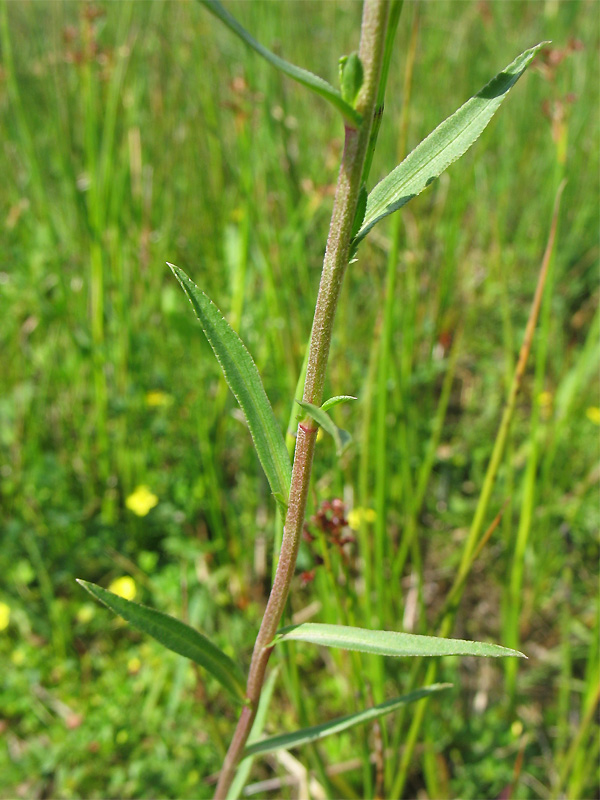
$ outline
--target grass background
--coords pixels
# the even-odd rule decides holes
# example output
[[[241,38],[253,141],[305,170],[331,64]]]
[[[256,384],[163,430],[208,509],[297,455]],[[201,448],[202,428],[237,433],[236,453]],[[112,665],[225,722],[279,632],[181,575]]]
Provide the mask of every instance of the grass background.
[[[277,416],[286,424],[310,326],[344,132],[333,111],[259,61],[197,4],[157,3],[5,3],[1,5],[0,147],[1,297],[0,489],[2,522],[0,599],[9,623],[1,632],[0,797],[209,797],[207,777],[218,769],[236,717],[216,684],[97,608],[75,583],[76,576],[106,585],[125,574],[136,580],[137,599],[187,619],[247,665],[268,589],[274,509],[251,443],[206,342],[165,261],[177,262],[216,301],[253,353]],[[598,37],[599,7],[596,2],[421,3],[411,99],[403,122],[405,64],[417,5],[404,5],[372,180],[383,177],[398,161],[400,130],[409,150],[522,50],[546,38],[565,54],[558,65],[529,69],[475,148],[398,217],[377,227],[348,271],[329,364],[329,394],[355,394],[359,401],[335,411],[336,421],[354,434],[355,445],[340,462],[326,438],[318,449],[310,511],[337,496],[351,509],[371,509],[343,553],[321,534],[300,553],[299,572],[315,570],[314,582],[295,581],[292,612],[312,606],[315,619],[431,634],[462,553],[493,444],[546,243],[556,185],[567,176],[552,272],[525,381],[486,525],[508,500],[501,523],[475,565],[455,621],[454,636],[517,644],[530,658],[517,669],[497,661],[445,659],[438,676],[455,684],[452,692],[430,704],[404,794],[408,797],[597,797],[598,567]],[[288,731],[403,692],[412,664],[356,657],[299,645],[288,650],[269,717],[270,732]],[[335,83],[338,57],[358,46],[359,3],[255,2],[228,5],[261,42]],[[311,767],[355,761],[327,787],[331,796],[365,797],[378,783],[368,756],[380,752],[374,730],[355,730],[298,756]],[[382,724],[386,797],[391,795],[410,713]],[[140,484],[150,487],[159,503],[142,518],[124,504]],[[252,780],[286,775],[286,768],[270,760],[256,765]],[[408,530],[414,537],[403,566],[397,557]],[[421,504],[415,498],[420,474],[428,480]],[[396,234],[400,256],[385,268]],[[278,787],[270,796],[292,796],[293,788]],[[446,379],[448,408],[439,405]]]

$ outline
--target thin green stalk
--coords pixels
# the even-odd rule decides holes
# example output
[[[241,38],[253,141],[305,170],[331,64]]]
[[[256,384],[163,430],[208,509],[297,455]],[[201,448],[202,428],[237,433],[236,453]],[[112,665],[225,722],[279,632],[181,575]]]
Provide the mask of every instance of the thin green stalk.
[[[364,120],[359,129],[346,125],[344,151],[338,179],[330,229],[312,330],[303,400],[317,405],[321,403],[336,308],[349,255],[352,230],[381,71],[389,7],[385,0],[365,0],[359,51],[364,73],[364,81],[356,102],[356,109]],[[317,432],[311,420],[305,419],[298,427],[289,499],[278,566],[269,599],[255,645],[249,672],[246,695],[248,703],[243,710],[222,768],[215,795],[216,800],[225,800],[256,715],[272,642],[284,611],[295,566],[304,519]]]
[[[532,307],[525,331],[524,340],[497,436],[469,535],[464,549],[460,567],[461,571],[469,561],[481,533],[495,481],[504,452],[510,426],[515,409],[517,396],[520,390],[532,342],[541,304],[547,274],[554,245],[560,200],[564,186],[564,182],[559,188],[555,201],[550,235],[542,263]]]

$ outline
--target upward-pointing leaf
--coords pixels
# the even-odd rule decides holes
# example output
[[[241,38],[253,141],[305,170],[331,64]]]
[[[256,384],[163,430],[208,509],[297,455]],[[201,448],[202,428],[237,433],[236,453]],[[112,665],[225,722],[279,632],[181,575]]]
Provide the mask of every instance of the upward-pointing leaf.
[[[274,736],[248,745],[244,751],[246,755],[257,755],[276,751],[282,749],[289,749],[320,740],[326,737],[379,718],[396,710],[403,705],[422,699],[452,686],[452,684],[434,684],[411,692],[401,697],[392,699],[373,707],[344,717],[340,717],[318,725],[302,729],[292,733]]]
[[[496,75],[485,87],[442,123],[406,157],[404,161],[380,182],[369,194],[364,219],[354,242],[355,245],[362,240],[375,224],[407,203],[416,196],[449,166],[466,152],[483,131],[509,91],[523,73],[539,49],[549,42],[543,42],[521,54],[501,72]]]
[[[351,103],[347,102],[337,90],[322,78],[281,58],[270,51],[250,35],[243,27],[221,4],[218,0],[200,0],[205,7],[220,20],[248,46],[264,58],[269,64],[330,102],[352,126],[357,127],[361,124],[362,117],[353,107]]]
[[[190,279],[183,270],[172,264],[168,264],[188,297],[222,369],[224,375],[246,418],[260,460],[273,494],[279,503],[287,506],[291,474],[290,458],[281,432],[266,394],[257,368],[249,352],[239,337],[229,325],[213,302]]]
[[[245,700],[245,683],[243,673],[237,664],[206,637],[193,628],[170,616],[151,608],[125,599],[92,583],[80,579],[76,581],[98,600],[139,630],[151,636],[169,649],[192,660],[206,669],[223,685],[238,702]]]
[[[493,644],[388,631],[364,629],[348,626],[312,623],[304,623],[299,625],[283,628],[277,634],[272,644],[292,639],[327,646],[388,656],[403,657],[464,655],[481,656],[504,656],[525,657],[521,652]]]

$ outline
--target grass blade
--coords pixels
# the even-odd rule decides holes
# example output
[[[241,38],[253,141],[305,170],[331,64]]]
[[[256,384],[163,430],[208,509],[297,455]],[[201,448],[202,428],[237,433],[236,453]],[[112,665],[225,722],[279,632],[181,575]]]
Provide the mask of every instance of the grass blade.
[[[237,334],[230,326],[214,303],[193,283],[183,270],[172,264],[168,264],[188,297],[219,363],[224,375],[246,418],[258,456],[274,496],[280,504],[287,505],[291,474],[290,460],[284,439],[266,394],[257,368],[249,352]]]
[[[273,644],[292,639],[330,647],[336,647],[387,656],[401,657],[462,655],[483,656],[509,656],[526,657],[521,652],[493,644],[386,631],[372,630],[346,626],[312,623],[304,623],[299,625],[283,628],[274,639]]]
[[[244,42],[249,47],[259,54],[272,66],[299,83],[324,98],[340,112],[346,121],[354,127],[358,127],[362,120],[361,115],[342,97],[341,93],[325,80],[307,70],[292,64],[276,55],[262,45],[247,32],[243,27],[221,4],[218,0],[199,0],[202,4]]]
[[[279,672],[279,666],[276,666],[265,682],[262,691],[256,716],[248,739],[249,745],[258,740],[262,734],[275,685]],[[246,754],[237,770],[236,775],[227,794],[226,800],[238,800],[247,781],[251,771],[254,759],[253,754]]]
[[[401,697],[392,699],[368,709],[346,716],[337,718],[327,722],[291,733],[274,736],[249,745],[245,750],[245,755],[255,755],[269,753],[281,749],[289,749],[320,740],[326,737],[346,730],[357,725],[377,719],[394,711],[403,705],[413,702],[450,687],[452,684],[444,683],[421,688]]]
[[[517,81],[540,48],[549,43],[542,42],[519,56],[451,116],[444,121],[424,140],[389,174],[372,190],[368,197],[365,217],[355,240],[355,244],[362,240],[376,223],[400,208],[416,196],[449,166],[466,152],[477,139],[485,128],[511,88]]]
[[[210,672],[239,703],[245,701],[245,679],[240,667],[228,656],[218,648],[206,637],[193,628],[170,616],[151,608],[125,599],[92,583],[77,578],[78,583],[97,599],[136,628],[154,638],[168,649],[190,659]]]

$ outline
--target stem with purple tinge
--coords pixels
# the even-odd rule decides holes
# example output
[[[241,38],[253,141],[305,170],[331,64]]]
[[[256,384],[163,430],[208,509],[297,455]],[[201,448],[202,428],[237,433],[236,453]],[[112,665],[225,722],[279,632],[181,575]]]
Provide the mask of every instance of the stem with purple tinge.
[[[321,404],[334,319],[345,271],[349,258],[352,228],[361,186],[361,179],[375,108],[382,63],[389,10],[388,0],[364,0],[359,55],[363,68],[363,82],[355,107],[362,117],[360,128],[345,126],[345,144],[337,183],[332,216],[312,329],[303,400],[317,405]],[[221,771],[214,800],[224,800],[233,780],[255,717],[273,641],[283,614],[294,572],[304,519],[317,432],[310,420],[304,420],[298,427],[289,499],[279,560],[271,592],[254,648],[247,684],[247,704],[242,711]]]

